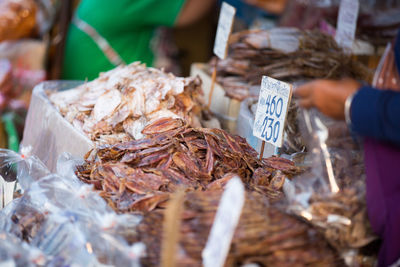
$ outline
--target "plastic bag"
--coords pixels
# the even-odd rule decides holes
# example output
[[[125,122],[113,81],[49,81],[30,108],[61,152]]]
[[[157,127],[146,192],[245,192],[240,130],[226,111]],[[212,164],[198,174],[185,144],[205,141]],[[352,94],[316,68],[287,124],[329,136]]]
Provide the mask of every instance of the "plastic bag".
[[[102,264],[110,264],[116,266],[140,266],[140,258],[144,255],[145,249],[145,245],[141,243],[135,243],[131,246],[129,240],[131,235],[135,236],[136,234],[135,228],[139,224],[141,217],[127,214],[125,215],[117,215],[114,213],[110,213],[106,214],[100,214],[87,220],[82,220],[77,217],[77,222],[86,238],[86,247],[89,244],[94,253]]]
[[[36,156],[29,156],[29,148],[22,150],[22,154],[17,153],[11,150],[4,149],[0,149],[0,174],[6,181],[11,182],[15,181],[18,176],[18,180],[23,190],[29,187],[33,181],[35,181],[51,173],[49,171],[43,164]]]
[[[373,0],[361,1],[357,24],[356,38],[369,42],[375,46],[387,45],[385,44],[395,37],[400,25],[400,1],[396,0]],[[328,30],[334,32],[336,25],[340,0],[288,0],[285,11],[281,17],[279,25],[285,27],[296,27],[303,30],[320,28],[322,30]]]
[[[24,156],[8,150],[2,150],[0,154],[4,166],[10,168],[16,164],[18,170],[17,179],[24,181],[25,192],[20,198],[16,199],[0,212],[0,230],[6,231],[19,240],[26,242],[29,246],[42,252],[47,258],[46,265],[53,266],[66,265],[89,266],[98,266],[102,264],[107,264],[121,266],[138,266],[145,250],[144,245],[140,243],[130,244],[130,240],[135,240],[135,229],[142,217],[130,214],[120,215],[116,214],[98,194],[92,190],[91,186],[84,184],[75,177],[73,165],[79,160],[67,154],[61,156],[57,166],[60,174],[50,174],[40,161],[33,157]],[[30,177],[21,177],[21,175]]]
[[[249,44],[258,49],[271,49],[280,51],[285,53],[289,53],[294,52],[298,50],[300,46],[300,39],[302,36],[302,32],[296,28],[292,27],[278,27],[263,31],[257,30],[244,31],[235,33],[231,36],[229,41],[231,44],[239,41],[239,39],[245,38],[244,42]]]
[[[105,213],[100,211],[84,212],[81,208],[74,211],[69,210],[55,209],[56,205],[52,203],[44,205],[42,209],[38,205],[43,204],[36,200],[33,204],[25,194],[15,207],[5,216],[9,218],[7,224],[2,224],[0,228],[9,232],[19,239],[29,243],[30,246],[36,248],[49,258],[48,264],[53,265],[61,264],[66,265],[78,264],[80,266],[97,266],[100,264],[110,264],[120,266],[137,266],[144,250],[143,245],[138,243],[130,246],[126,240],[126,235],[119,234],[119,229],[128,227],[132,233],[141,218],[133,215],[118,215],[114,213]],[[26,195],[38,197],[37,193],[31,194],[28,190]],[[31,191],[41,190],[38,188]]]
[[[28,266],[43,266],[47,263],[47,259],[43,253],[39,250],[25,243],[21,243],[18,239],[11,235],[5,232],[0,231],[0,266],[19,266],[23,267]]]
[[[315,110],[304,110],[299,119],[299,126],[305,135],[303,140],[308,140],[307,146],[312,164],[308,172],[301,175],[285,185],[284,190],[290,202],[289,210],[305,219],[322,231],[329,242],[341,252],[348,255],[349,251],[366,246],[376,239],[372,232],[367,216],[365,195],[366,191],[365,184],[365,176],[362,149],[354,140],[347,129],[347,125],[343,122],[331,120]]]

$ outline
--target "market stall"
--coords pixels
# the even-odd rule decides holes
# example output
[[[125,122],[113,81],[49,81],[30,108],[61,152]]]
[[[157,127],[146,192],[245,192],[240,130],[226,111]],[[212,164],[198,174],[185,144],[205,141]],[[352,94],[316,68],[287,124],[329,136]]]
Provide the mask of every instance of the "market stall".
[[[351,80],[355,84],[371,84],[380,80],[364,59],[378,55],[368,44],[352,40],[353,49],[343,46],[337,39],[323,31],[278,27],[266,30],[252,29],[231,33],[235,9],[224,2],[229,13],[218,27],[226,39],[208,63],[192,64],[191,77],[181,77],[139,62],[123,64],[101,73],[92,81],[36,81],[31,97],[22,142],[8,139],[8,149],[0,148],[0,265],[13,266],[248,266],[376,266],[382,239],[370,218],[370,179],[362,141],[352,132],[349,102],[356,94],[340,98],[340,115],[333,119],[317,109],[296,90],[318,79],[328,79],[333,83]],[[7,95],[16,67],[8,61],[0,61],[0,89]],[[32,34],[34,15],[27,12],[23,22],[5,28],[16,34],[22,32],[26,37]],[[5,132],[16,131],[15,126],[7,122],[7,116],[3,116]],[[25,1],[7,1],[9,11]],[[268,1],[246,1],[260,6],[269,6]],[[378,66],[378,72],[391,66],[386,61]],[[279,1],[279,13],[283,8],[288,1]],[[365,36],[368,32],[363,28],[357,36]]]

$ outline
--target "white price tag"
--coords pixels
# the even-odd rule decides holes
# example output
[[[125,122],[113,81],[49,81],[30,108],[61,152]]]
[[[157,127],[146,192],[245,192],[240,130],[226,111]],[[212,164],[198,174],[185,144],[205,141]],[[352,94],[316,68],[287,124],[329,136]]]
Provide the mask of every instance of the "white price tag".
[[[357,22],[359,7],[359,0],[341,0],[340,4],[339,9],[337,24],[337,29],[335,37],[336,42],[343,48],[349,51],[352,49],[354,38],[355,40],[355,34]]]
[[[283,138],[283,134],[288,107],[291,99],[292,89],[291,85],[263,75],[256,114],[253,130],[253,135],[261,139],[278,147],[282,147]]]
[[[236,176],[227,183],[226,188],[221,198],[219,206],[205,247],[202,253],[202,258],[204,267],[223,267],[230,248],[232,239],[237,225],[239,221],[242,210],[245,200],[245,191],[244,186],[239,177]]]
[[[225,59],[226,58],[228,42],[230,34],[231,33],[236,9],[227,3],[223,2],[221,8],[215,40],[213,52],[221,59]]]

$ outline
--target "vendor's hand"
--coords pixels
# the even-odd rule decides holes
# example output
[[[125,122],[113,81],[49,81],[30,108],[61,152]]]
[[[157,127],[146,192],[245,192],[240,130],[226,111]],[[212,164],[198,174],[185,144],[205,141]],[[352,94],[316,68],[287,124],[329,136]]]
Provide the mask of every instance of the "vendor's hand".
[[[361,84],[354,80],[347,79],[339,81],[329,80],[317,80],[303,85],[294,90],[295,96],[299,97],[299,105],[307,109],[313,107],[314,107],[326,115],[335,119],[345,119],[344,111],[344,107],[346,99],[360,88]]]

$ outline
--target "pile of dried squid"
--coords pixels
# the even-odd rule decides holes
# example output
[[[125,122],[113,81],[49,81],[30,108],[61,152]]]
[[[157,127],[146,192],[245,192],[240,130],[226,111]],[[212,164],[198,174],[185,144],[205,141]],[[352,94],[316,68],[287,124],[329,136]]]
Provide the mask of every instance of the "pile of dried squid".
[[[284,196],[281,189],[286,179],[301,172],[301,168],[295,166],[293,162],[282,158],[275,157],[259,160],[256,151],[248,145],[244,139],[238,136],[231,135],[221,129],[193,128],[180,119],[171,119],[163,118],[144,128],[143,133],[150,137],[113,145],[101,147],[90,152],[85,163],[77,168],[77,176],[85,183],[93,184],[95,189],[100,191],[101,196],[106,199],[110,206],[118,212],[131,212],[136,211],[147,212],[159,207],[163,207],[169,198],[170,194],[183,187],[185,191],[222,189],[227,182],[236,174],[240,177],[249,190],[256,191],[272,199],[279,200]]]
[[[125,66],[120,66],[107,72],[100,74],[99,78],[70,90],[49,93],[49,99],[66,119],[79,131],[86,135],[97,144],[111,144],[145,137],[142,131],[146,126],[161,118],[181,118],[194,127],[200,127],[202,119],[208,120],[210,115],[203,107],[203,92],[201,86],[201,80],[197,77],[182,78],[155,68],[148,68],[143,64],[135,62]]]
[[[247,192],[245,202],[239,222],[235,231],[225,266],[240,266],[253,263],[259,266],[345,266],[343,262],[337,253],[316,230],[296,218],[281,211],[269,203],[264,196],[251,192]],[[218,206],[222,191],[217,190],[202,192],[189,192],[184,199],[181,217],[180,237],[178,242],[179,252],[176,256],[178,266],[201,266],[202,258],[202,251],[206,243]],[[132,242],[139,241],[144,242],[148,248],[148,254],[142,260],[143,266],[160,266],[160,257],[164,210],[155,210],[144,217],[137,230],[137,236],[132,238]]]

